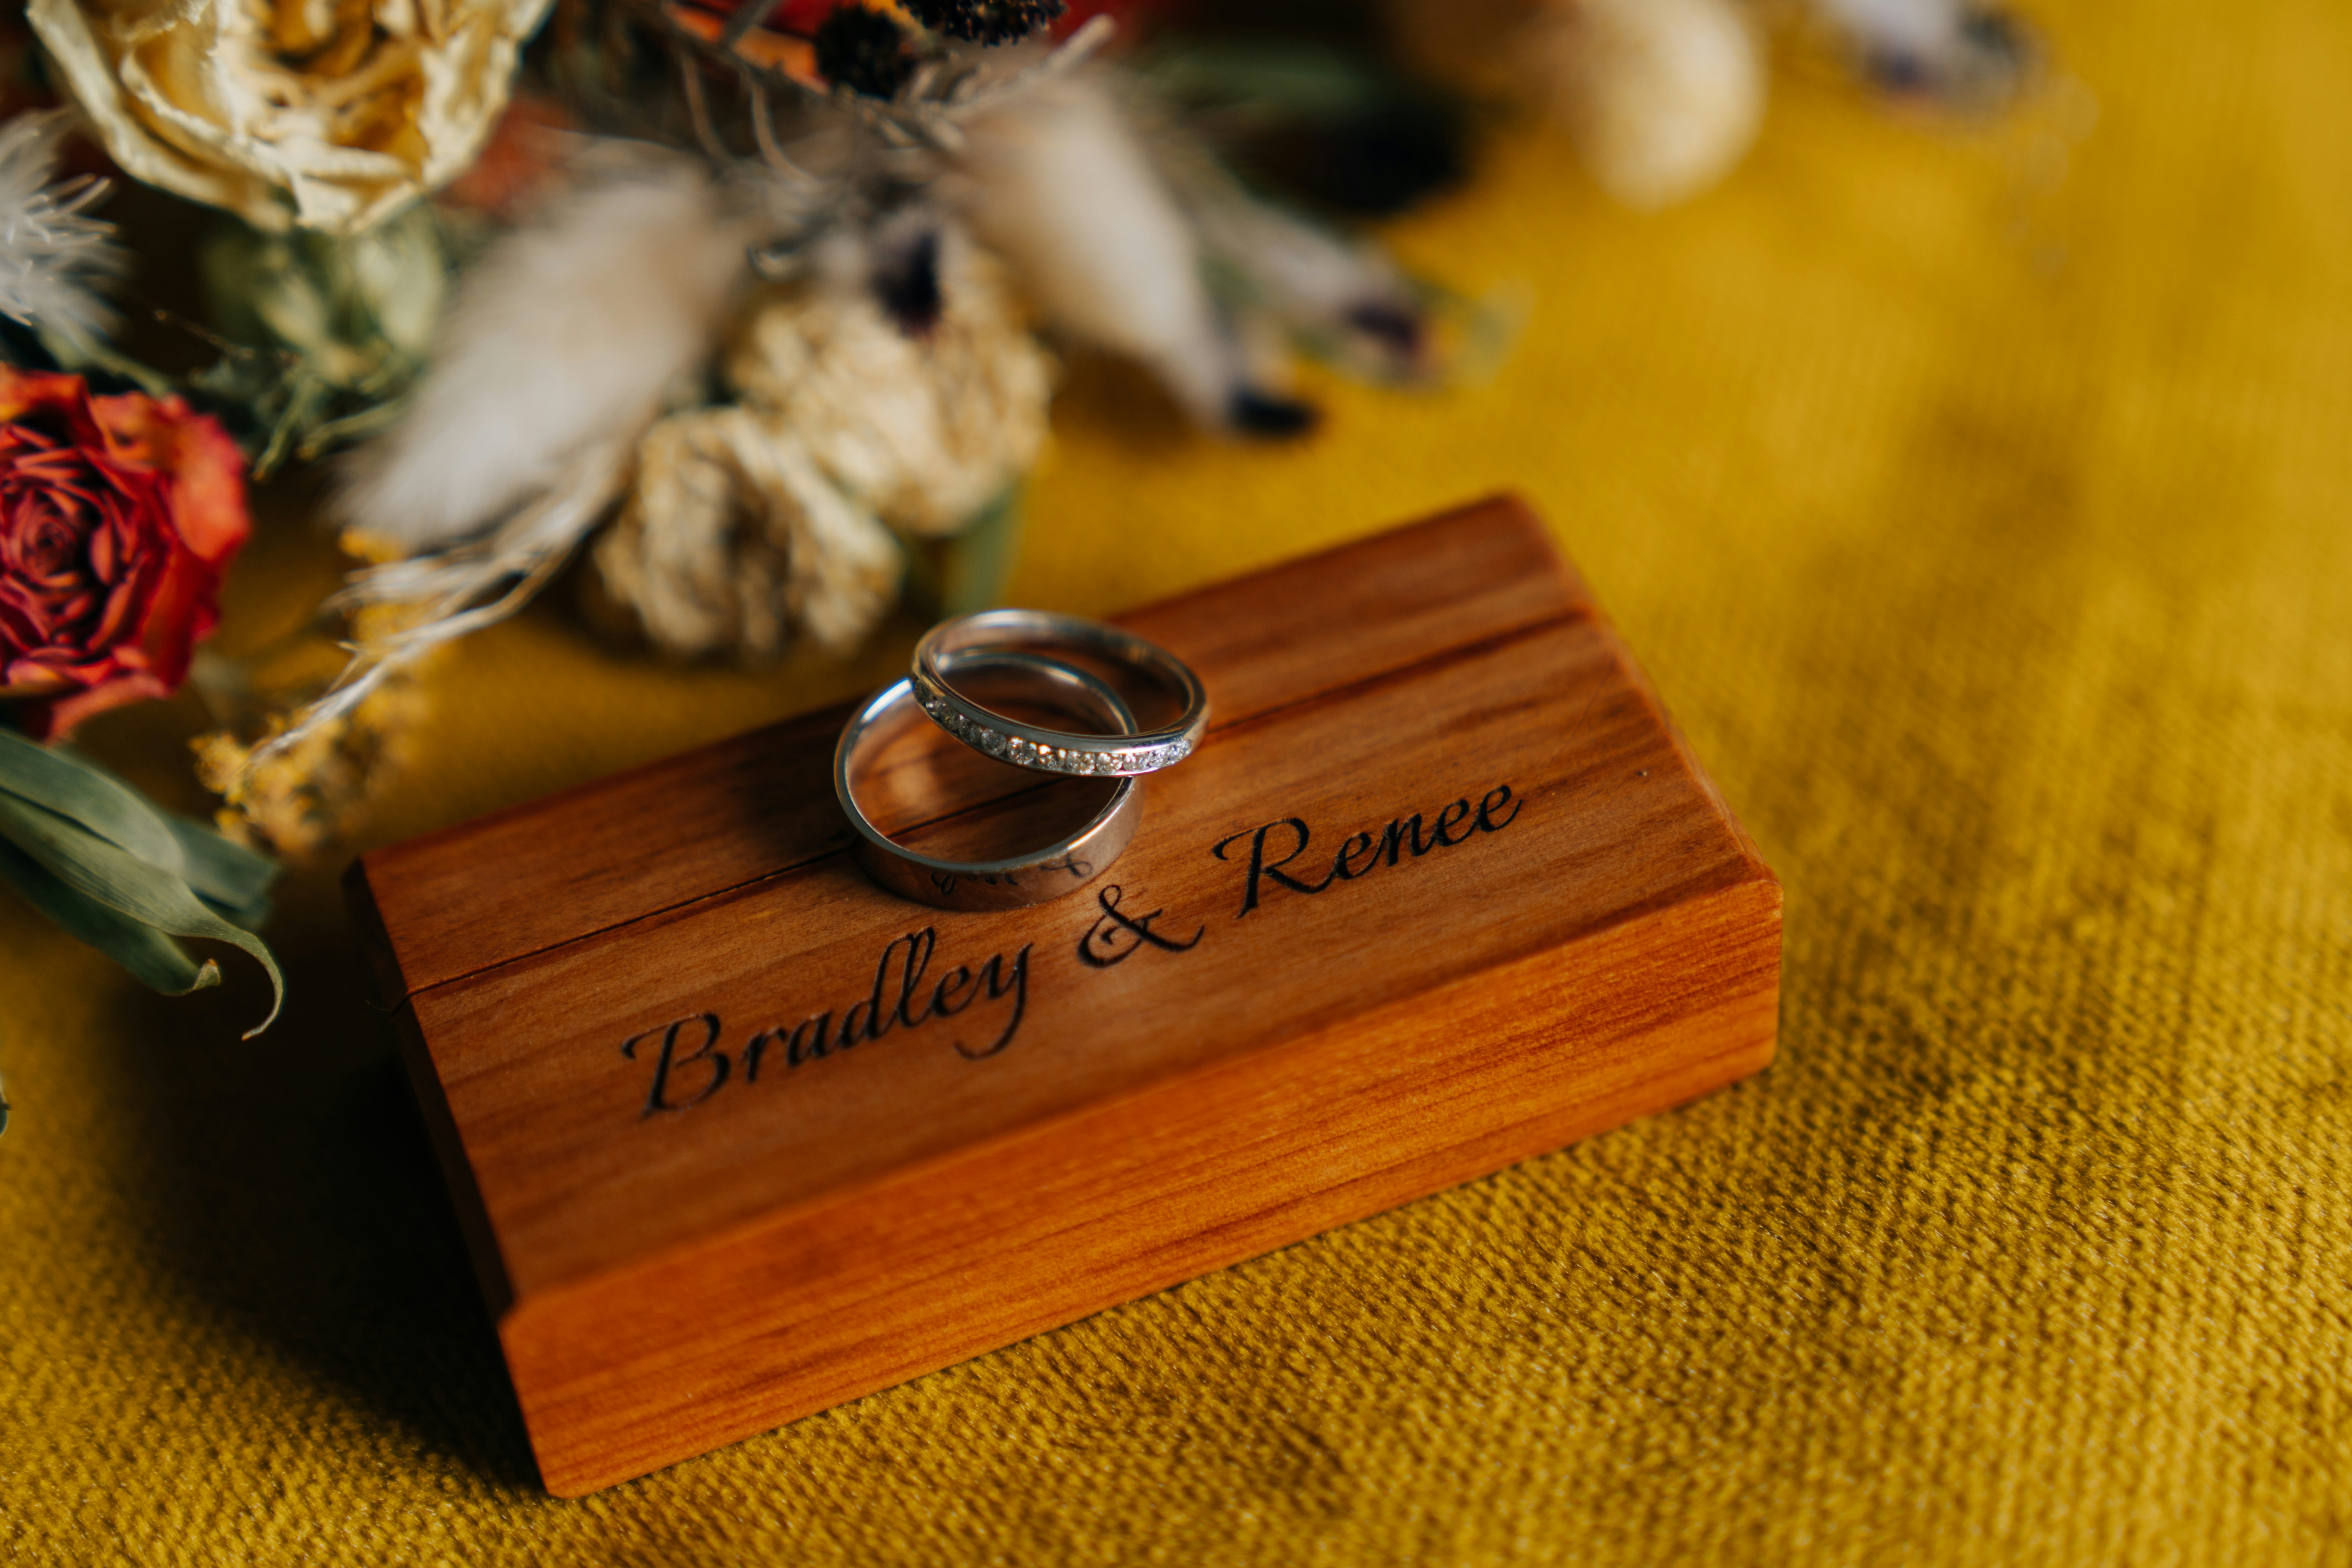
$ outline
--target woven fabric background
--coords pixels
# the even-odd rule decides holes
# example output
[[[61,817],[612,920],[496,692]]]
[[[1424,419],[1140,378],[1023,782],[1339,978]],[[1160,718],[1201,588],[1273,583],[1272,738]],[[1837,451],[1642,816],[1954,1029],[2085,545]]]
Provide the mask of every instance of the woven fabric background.
[[[1328,429],[1297,448],[1228,447],[1177,433],[1116,377],[1080,375],[1036,498],[1013,599],[1088,611],[1141,600],[1507,485],[1530,493],[1597,587],[1789,889],[1781,1061],[1712,1100],[576,1503],[543,1496],[327,876],[297,884],[278,931],[297,990],[285,1024],[246,1045],[257,984],[174,1004],[150,997],[14,905],[0,903],[0,1067],[17,1116],[0,1144],[0,1558],[29,1563],[501,1564],[2314,1563],[2352,1559],[2352,9],[2341,3],[2034,5],[2082,90],[1982,136],[1906,126],[1822,79],[1784,71],[1762,145],[1721,190],[1654,217],[1607,205],[1549,132],[1507,136],[1474,188],[1397,230],[1416,262],[1468,288],[1524,284],[1532,301],[1518,351],[1490,384],[1432,399],[1332,387]],[[852,669],[685,675],[611,658],[553,607],[478,639],[439,683],[440,721],[380,826],[389,838],[741,727],[875,679],[904,638]],[[265,637],[331,564],[286,519],[236,582],[232,639]],[[163,710],[106,727],[100,747],[162,785],[191,717]]]

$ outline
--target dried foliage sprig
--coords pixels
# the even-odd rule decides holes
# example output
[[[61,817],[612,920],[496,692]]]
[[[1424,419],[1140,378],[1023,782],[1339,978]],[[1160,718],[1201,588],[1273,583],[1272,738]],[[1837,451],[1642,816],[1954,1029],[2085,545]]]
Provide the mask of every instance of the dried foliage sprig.
[[[360,571],[323,607],[330,613],[353,612],[357,635],[344,645],[350,660],[324,693],[296,710],[257,743],[245,748],[226,736],[207,741],[207,784],[231,800],[287,791],[264,783],[269,767],[307,752],[326,758],[368,704],[444,647],[510,616],[538,594],[620,494],[634,442],[609,437],[573,451],[561,478],[513,511],[488,535],[413,558],[394,560]],[[297,835],[271,832],[271,841],[287,849],[314,847],[332,834],[306,823]],[[397,613],[371,618],[363,613],[376,607]]]
[[[199,329],[222,351],[217,361],[191,378],[194,387],[243,414],[256,479],[266,478],[289,458],[308,461],[389,427],[402,411],[402,397],[422,369],[447,288],[447,245],[433,207],[423,203],[354,236],[334,236],[310,231],[264,233],[230,218],[218,219],[198,247],[196,260],[217,334]]]

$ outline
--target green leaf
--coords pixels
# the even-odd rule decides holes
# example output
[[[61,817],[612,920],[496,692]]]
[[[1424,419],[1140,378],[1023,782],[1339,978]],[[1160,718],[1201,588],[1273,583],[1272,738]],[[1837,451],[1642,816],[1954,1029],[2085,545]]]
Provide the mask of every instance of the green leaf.
[[[188,869],[187,881],[194,891],[237,924],[255,931],[266,922],[272,906],[268,892],[281,869],[274,859],[241,846],[194,818],[168,813],[163,819],[183,849]]]
[[[269,1015],[245,1037],[250,1038],[273,1023],[283,1000],[283,978],[268,946],[253,934],[227,922],[202,901],[185,881],[130,853],[69,818],[11,795],[0,794],[0,832],[70,889],[102,905],[171,935],[205,938],[227,942],[247,952],[264,966],[273,984],[273,1005]]]
[[[219,967],[209,960],[200,963],[169,935],[73,889],[7,838],[0,838],[0,879],[11,883],[33,906],[70,935],[104,952],[151,988],[170,996],[220,984]]]
[[[160,810],[126,783],[77,755],[46,747],[5,728],[0,728],[0,789],[68,818],[152,865],[185,879],[188,868],[179,838],[172,832]]]
[[[37,745],[13,732],[0,729],[0,787],[70,819],[161,869],[180,877],[199,895],[241,926],[257,928],[269,913],[267,893],[280,869],[273,859],[238,845],[194,819],[161,810],[133,785],[79,752]]]

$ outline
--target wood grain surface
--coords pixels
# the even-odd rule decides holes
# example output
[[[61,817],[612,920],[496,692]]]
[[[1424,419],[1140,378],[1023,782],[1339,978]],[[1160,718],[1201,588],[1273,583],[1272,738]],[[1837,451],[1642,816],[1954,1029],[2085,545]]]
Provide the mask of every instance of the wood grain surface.
[[[836,705],[371,853],[352,885],[371,926],[387,995],[395,997],[720,890],[844,847],[849,832],[831,795],[826,772],[846,705]],[[1112,618],[1150,637],[1180,640],[1212,693],[1213,728],[1222,728],[1477,640],[1589,607],[1590,595],[1519,501],[1502,498]],[[1334,637],[1333,616],[1356,618],[1380,635]]]
[[[1209,740],[1187,763],[1148,780],[1141,830],[1111,871],[1068,899],[1019,912],[943,913],[876,889],[849,863],[827,773],[835,712],[796,721],[367,858],[352,880],[410,1047],[411,1068],[468,1226],[544,1479],[559,1493],[585,1491],[1492,1170],[1728,1082],[1770,1059],[1778,1002],[1780,893],[1604,618],[1522,506],[1500,500],[1121,617],[1195,665],[1215,705]],[[903,791],[902,836],[919,847],[1031,832],[1070,804],[1027,774],[961,773],[951,801]]]

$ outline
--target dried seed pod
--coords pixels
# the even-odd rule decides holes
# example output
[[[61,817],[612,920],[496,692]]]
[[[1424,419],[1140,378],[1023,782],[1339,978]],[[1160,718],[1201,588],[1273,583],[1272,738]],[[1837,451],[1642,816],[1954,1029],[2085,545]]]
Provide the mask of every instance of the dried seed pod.
[[[817,71],[828,81],[869,98],[891,99],[912,74],[917,63],[908,46],[908,35],[891,16],[855,3],[837,5],[816,28],[814,41]]]
[[[1066,9],[1063,0],[907,0],[908,7],[926,27],[947,36],[985,45],[1000,45],[1024,39],[1061,16]]]

